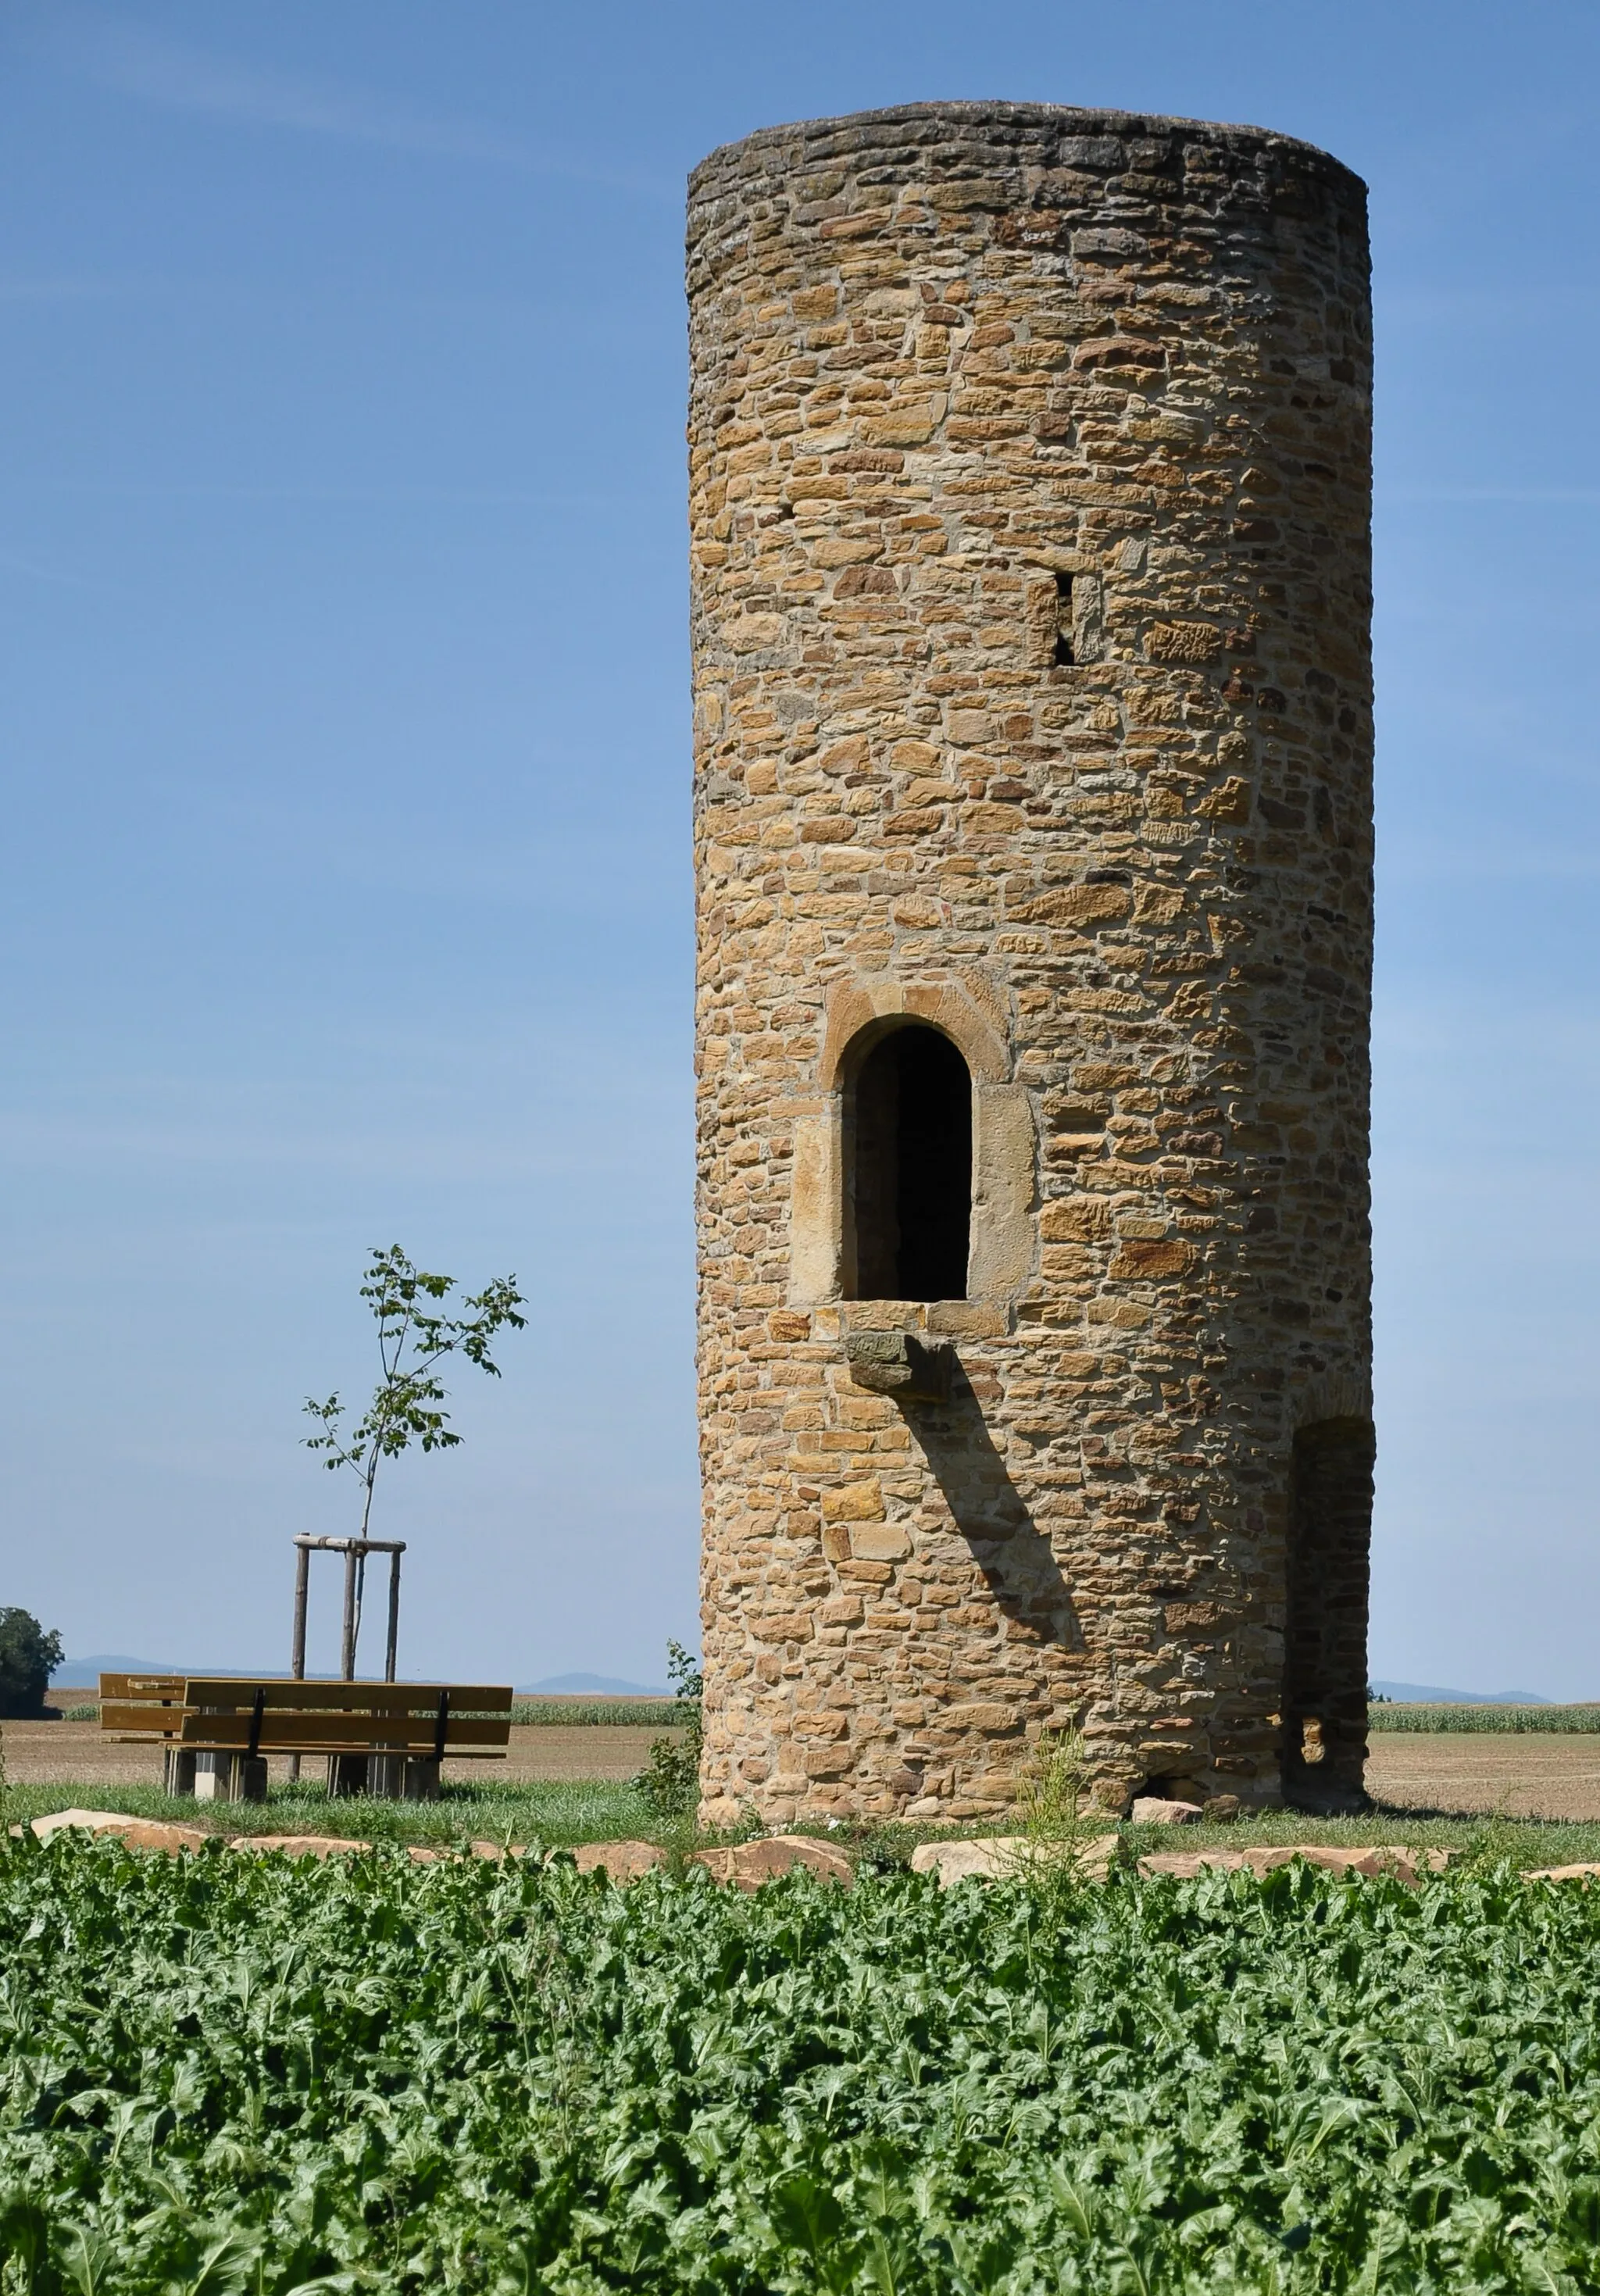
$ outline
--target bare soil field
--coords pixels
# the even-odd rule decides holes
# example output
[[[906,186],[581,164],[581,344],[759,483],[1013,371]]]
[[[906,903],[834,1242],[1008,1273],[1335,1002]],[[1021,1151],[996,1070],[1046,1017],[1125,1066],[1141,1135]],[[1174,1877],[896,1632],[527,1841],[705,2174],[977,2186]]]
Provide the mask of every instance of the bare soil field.
[[[1597,1735],[1374,1735],[1366,1775],[1369,1792],[1380,1804],[1396,1810],[1455,1816],[1483,1815],[1600,1821],[1600,1739]],[[513,1727],[505,1762],[446,1762],[446,1778],[490,1784],[551,1781],[626,1781],[646,1767],[654,1729],[616,1726]],[[15,1784],[159,1784],[162,1767],[157,1749],[104,1739],[94,1723],[8,1723],[4,1728],[6,1772]],[[271,1767],[274,1782],[286,1775],[286,1766],[275,1759]],[[320,1768],[308,1759],[305,1774],[315,1778]]]
[[[513,1726],[505,1760],[446,1761],[444,1778],[489,1784],[566,1780],[625,1781],[646,1767],[656,1729],[614,1726],[537,1727]],[[153,1745],[120,1742],[103,1735],[96,1723],[12,1721],[3,1726],[6,1775],[14,1784],[160,1784],[162,1755]],[[274,1758],[268,1770],[275,1784],[288,1776],[286,1763]],[[310,1778],[321,1775],[320,1760],[307,1757],[303,1773]]]
[[[1600,1818],[1600,1735],[1480,1734],[1407,1735],[1380,1734],[1374,1735],[1366,1771],[1367,1790],[1378,1803],[1395,1809],[1445,1815],[1502,1814],[1510,1816],[1593,1821]]]

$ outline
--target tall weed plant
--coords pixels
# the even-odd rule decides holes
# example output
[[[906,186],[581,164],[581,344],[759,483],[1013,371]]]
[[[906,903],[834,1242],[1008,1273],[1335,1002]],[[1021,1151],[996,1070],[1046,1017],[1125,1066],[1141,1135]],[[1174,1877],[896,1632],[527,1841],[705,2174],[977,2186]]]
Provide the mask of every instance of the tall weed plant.
[[[633,1782],[660,1818],[681,1820],[693,1817],[698,1803],[700,1770],[703,1740],[703,1675],[700,1662],[677,1641],[669,1641],[668,1677],[674,1686],[675,1717],[681,1717],[680,1726],[651,1744],[649,1767]]]
[[[1081,1732],[1076,1726],[1041,1734],[1019,1772],[1013,1806],[1017,1831],[1011,1863],[1019,1878],[1074,1882],[1081,1878],[1085,1854],[1092,1842],[1104,1840],[1109,1816],[1090,1799],[1088,1770]]]

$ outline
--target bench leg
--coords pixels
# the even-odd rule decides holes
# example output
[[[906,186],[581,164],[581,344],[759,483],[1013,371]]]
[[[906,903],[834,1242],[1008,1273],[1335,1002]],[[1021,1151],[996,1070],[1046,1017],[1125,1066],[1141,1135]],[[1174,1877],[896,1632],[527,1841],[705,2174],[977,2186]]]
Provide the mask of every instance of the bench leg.
[[[267,1754],[192,1754],[188,1759],[195,1767],[195,1783],[191,1790],[201,1802],[264,1802],[267,1799]]]
[[[229,1752],[197,1752],[188,1758],[194,1764],[193,1791],[199,1800],[265,1801],[267,1797],[267,1762],[265,1757]]]
[[[233,1754],[203,1751],[193,1754],[194,1772],[193,1790],[197,1799],[217,1800],[234,1800]]]
[[[421,1800],[438,1800],[440,1789],[440,1764],[430,1758],[406,1759],[404,1764],[404,1783],[401,1790],[405,1799]]]
[[[163,1790],[170,1796],[192,1797],[195,1794],[196,1757],[194,1751],[176,1746],[168,1746],[164,1750],[163,1768]]]

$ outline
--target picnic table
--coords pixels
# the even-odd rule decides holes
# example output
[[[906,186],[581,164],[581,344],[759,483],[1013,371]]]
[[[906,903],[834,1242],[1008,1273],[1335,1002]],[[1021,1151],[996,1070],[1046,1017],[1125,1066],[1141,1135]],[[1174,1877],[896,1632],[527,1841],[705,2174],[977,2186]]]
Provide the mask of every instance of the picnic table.
[[[330,1793],[366,1792],[410,1799],[435,1798],[443,1759],[503,1759],[509,1742],[511,1686],[106,1673],[100,1676],[100,1727],[120,1742],[160,1744],[164,1751],[164,1784],[168,1792],[218,1800],[265,1800],[268,1755],[326,1756]]]

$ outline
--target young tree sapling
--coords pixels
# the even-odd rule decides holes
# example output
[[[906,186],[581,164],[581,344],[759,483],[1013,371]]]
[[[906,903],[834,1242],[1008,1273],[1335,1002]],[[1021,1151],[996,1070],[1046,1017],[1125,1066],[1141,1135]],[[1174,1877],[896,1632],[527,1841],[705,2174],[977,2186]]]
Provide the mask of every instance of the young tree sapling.
[[[308,1398],[304,1406],[322,1431],[305,1441],[331,1472],[347,1466],[365,1486],[359,1538],[368,1538],[376,1476],[382,1460],[399,1456],[414,1442],[425,1452],[455,1447],[463,1439],[449,1429],[438,1366],[456,1353],[491,1376],[502,1375],[489,1353],[490,1343],[504,1327],[520,1331],[527,1320],[518,1310],[525,1304],[513,1276],[493,1280],[478,1294],[465,1297],[460,1317],[439,1313],[428,1303],[443,1303],[455,1287],[455,1278],[421,1271],[397,1245],[373,1251],[360,1291],[377,1323],[382,1375],[366,1413],[347,1435],[341,1426],[345,1408],[337,1392],[322,1402]],[[364,1557],[358,1566],[355,1630],[358,1636]]]

